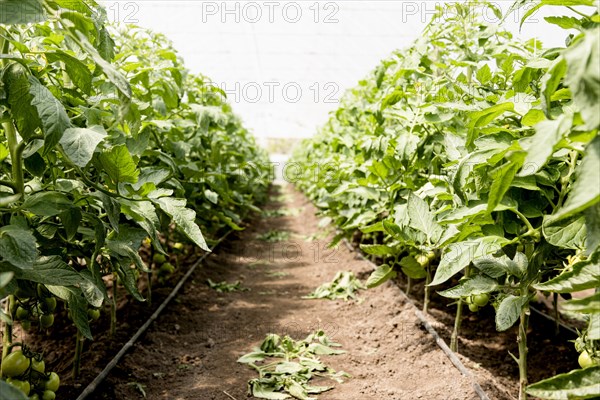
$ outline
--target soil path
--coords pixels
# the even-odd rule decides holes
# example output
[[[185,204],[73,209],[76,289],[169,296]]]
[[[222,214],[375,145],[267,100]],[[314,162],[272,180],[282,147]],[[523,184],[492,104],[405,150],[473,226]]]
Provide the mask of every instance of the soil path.
[[[335,389],[317,396],[321,400],[399,400],[418,399],[461,400],[477,398],[468,379],[464,378],[451,364],[420,325],[414,314],[414,306],[405,302],[397,287],[391,283],[360,293],[360,301],[305,300],[301,298],[325,281],[330,281],[338,270],[354,271],[362,280],[368,276],[371,268],[343,246],[334,250],[326,248],[331,237],[321,237],[315,209],[303,195],[288,186],[274,188],[264,216],[250,224],[238,237],[223,244],[192,277],[176,300],[118,366],[96,395],[94,399],[142,399],[141,388],[147,399],[190,400],[239,400],[247,398],[246,383],[257,374],[235,360],[259,344],[267,333],[288,334],[297,340],[320,328],[347,350],[347,354],[321,357],[333,369],[347,371],[353,377],[340,384],[335,383]],[[249,291],[219,294],[204,283],[209,278],[216,282],[240,280]],[[493,377],[481,370],[477,378],[492,399],[510,399],[496,384]],[[275,231],[290,232],[287,240],[276,242],[261,241],[267,233]],[[290,216],[272,216],[275,210],[286,211]]]

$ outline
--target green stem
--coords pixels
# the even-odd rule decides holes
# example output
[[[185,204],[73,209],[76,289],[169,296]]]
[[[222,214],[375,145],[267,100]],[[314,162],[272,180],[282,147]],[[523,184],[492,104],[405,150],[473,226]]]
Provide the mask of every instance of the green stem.
[[[81,358],[83,347],[83,338],[79,330],[77,330],[76,339],[75,350],[75,354],[73,364],[72,376],[74,380],[78,380],[80,373],[81,362]]]
[[[430,301],[430,291],[431,289],[429,285],[431,281],[431,273],[430,269],[429,264],[429,262],[426,268],[426,280],[424,290],[424,298],[423,309],[423,313],[427,314],[428,312],[429,305]]]
[[[407,277],[407,283],[406,290],[407,294],[410,294],[411,289],[412,285],[412,279],[409,277]]]
[[[12,121],[2,123],[4,129],[11,157],[12,171],[12,179],[14,186],[15,194],[24,194],[24,178],[22,156],[23,151],[25,147],[23,143],[19,143],[17,137],[17,133]]]
[[[113,276],[112,299],[111,306],[110,335],[114,337],[116,333],[117,315],[117,277],[116,272]]]
[[[558,293],[553,293],[553,308],[555,323],[555,335],[558,336],[560,332],[560,317],[558,307]]]
[[[518,336],[519,360],[518,360],[520,380],[519,381],[519,400],[527,400],[526,388],[528,384],[527,371],[527,356],[528,352],[527,343],[527,334],[529,315],[529,307],[525,306],[521,312]]]
[[[4,322],[3,336],[2,359],[5,359],[9,352],[12,342],[12,325],[8,324],[9,323]],[[6,315],[12,315],[11,311],[12,305],[14,302],[14,295],[9,295],[6,303],[5,310]],[[0,367],[0,376],[3,376],[3,374]]]
[[[453,331],[451,337],[450,349],[454,352],[458,352],[458,340],[462,321],[463,301],[461,297],[458,301],[457,306]]]
[[[521,212],[516,209],[511,209],[527,227],[528,229],[528,233],[535,231],[537,231],[531,224],[528,220]]]

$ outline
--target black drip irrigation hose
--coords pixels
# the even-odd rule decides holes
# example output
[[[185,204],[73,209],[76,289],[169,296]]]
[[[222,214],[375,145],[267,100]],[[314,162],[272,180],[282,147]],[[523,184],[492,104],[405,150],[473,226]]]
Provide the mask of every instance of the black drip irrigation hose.
[[[138,330],[132,337],[106,366],[102,371],[81,393],[76,400],[83,400],[93,393],[102,381],[109,375],[112,370],[135,343],[146,331],[179,292],[187,280],[195,270],[210,253],[205,253],[196,261],[179,281],[167,298],[161,304],[149,318]],[[215,250],[216,248],[233,230],[231,230],[218,239],[211,252]]]
[[[464,366],[456,354],[451,350],[433,327],[424,314],[418,309],[414,303],[400,287],[396,285],[396,287],[407,302],[415,308],[415,314],[427,331],[434,339],[436,343],[459,372],[464,376],[469,379],[474,390],[481,400],[491,400],[476,380],[472,373]],[[378,268],[374,263],[367,259],[350,244],[347,239],[343,239],[344,243],[349,250],[356,253],[364,262],[375,268]]]

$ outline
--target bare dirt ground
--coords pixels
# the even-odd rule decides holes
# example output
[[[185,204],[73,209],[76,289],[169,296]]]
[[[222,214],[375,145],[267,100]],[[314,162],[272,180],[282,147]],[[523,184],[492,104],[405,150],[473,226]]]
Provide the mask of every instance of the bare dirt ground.
[[[265,210],[286,209],[293,214],[281,217],[261,217],[253,221],[238,237],[223,244],[192,277],[176,300],[117,367],[93,398],[98,399],[143,399],[159,399],[178,400],[247,399],[247,380],[256,377],[255,371],[235,361],[260,343],[267,333],[286,334],[300,340],[316,329],[322,329],[345,349],[347,354],[321,357],[325,364],[352,375],[342,384],[335,383],[335,389],[317,396],[322,400],[407,400],[411,399],[444,400],[477,399],[470,381],[455,369],[414,316],[414,305],[408,304],[396,285],[391,282],[375,289],[360,292],[360,301],[305,300],[301,298],[326,281],[330,281],[338,270],[352,271],[364,280],[372,268],[342,245],[335,249],[327,249],[330,237],[322,237],[314,208],[305,197],[290,187],[275,188]],[[492,399],[512,399],[489,371],[479,368],[476,378]],[[241,280],[248,291],[219,294],[205,284],[208,277],[216,282]],[[281,242],[268,242],[259,238],[270,231],[287,231],[291,237]]]

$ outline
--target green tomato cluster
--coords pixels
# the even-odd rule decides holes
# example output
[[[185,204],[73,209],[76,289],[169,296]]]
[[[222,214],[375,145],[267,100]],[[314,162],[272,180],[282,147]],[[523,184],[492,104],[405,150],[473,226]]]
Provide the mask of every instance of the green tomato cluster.
[[[44,359],[38,354],[32,354],[28,351],[18,350],[10,353],[1,361],[2,376],[8,384],[13,386],[22,392],[32,400],[52,400],[56,399],[56,392],[60,385],[60,378],[56,372],[46,372]]]
[[[488,303],[490,298],[489,294],[485,293],[481,294],[477,294],[465,297],[464,300],[468,306],[470,311],[475,312],[479,311],[480,308],[486,306]]]
[[[55,317],[54,314],[57,307],[57,300],[44,286],[38,283],[36,287],[26,286],[20,287],[15,294],[15,301],[13,305],[12,312],[13,319],[20,322],[22,328],[27,331],[31,330],[32,323],[38,323],[41,329],[48,329],[53,326]]]

